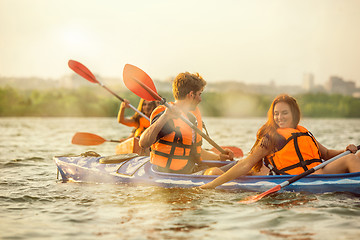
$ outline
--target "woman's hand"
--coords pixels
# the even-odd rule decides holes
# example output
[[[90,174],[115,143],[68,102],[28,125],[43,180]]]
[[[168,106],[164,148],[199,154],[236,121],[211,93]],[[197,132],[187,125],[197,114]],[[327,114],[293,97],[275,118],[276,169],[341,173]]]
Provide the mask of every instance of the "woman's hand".
[[[346,147],[346,151],[349,150],[350,152],[355,154],[357,152],[357,148],[354,144],[350,144]]]
[[[130,104],[128,100],[124,99],[125,100],[121,103],[121,107],[124,108],[130,108],[129,104]]]

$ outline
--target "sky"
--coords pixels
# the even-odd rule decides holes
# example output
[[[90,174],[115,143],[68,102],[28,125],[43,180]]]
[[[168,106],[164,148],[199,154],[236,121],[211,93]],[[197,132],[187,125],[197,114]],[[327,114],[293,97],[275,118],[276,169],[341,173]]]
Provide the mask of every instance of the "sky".
[[[199,72],[208,82],[227,81],[236,81],[257,84],[267,84],[272,80],[278,85],[298,85],[302,83],[304,74],[312,73],[316,84],[323,84],[333,75],[354,81],[360,86],[360,1],[356,0],[191,0],[60,0],[0,0],[0,77],[39,77],[49,79],[57,79],[72,73],[67,64],[69,59],[77,60],[89,68],[92,72],[101,76],[121,78],[124,65],[129,63],[141,68],[155,80],[166,80],[172,78],[182,71]]]

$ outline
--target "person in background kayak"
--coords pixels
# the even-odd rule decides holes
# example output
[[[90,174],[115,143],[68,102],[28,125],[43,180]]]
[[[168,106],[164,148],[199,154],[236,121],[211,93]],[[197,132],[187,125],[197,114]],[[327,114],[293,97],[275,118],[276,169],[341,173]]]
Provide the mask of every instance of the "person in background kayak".
[[[167,108],[161,105],[156,108],[151,115],[151,124],[140,137],[139,145],[143,148],[147,148],[151,146],[150,161],[157,170],[163,172],[190,174],[203,170],[208,167],[201,165],[201,159],[212,160],[220,160],[233,159],[233,152],[225,148],[226,154],[218,154],[202,149],[202,137],[182,120],[178,117],[181,115],[195,125],[198,129],[202,130],[202,120],[198,105],[201,101],[201,95],[207,82],[198,74],[192,74],[185,72],[178,75],[173,82],[172,89],[175,102],[170,104],[172,108]],[[201,172],[196,174],[203,174]]]
[[[129,103],[129,101],[125,99],[121,104],[120,107],[117,118],[118,122],[127,126],[132,127],[134,128],[131,134],[128,138],[135,137],[140,137],[140,136],[150,124],[149,120],[141,116],[139,113],[135,112],[135,113],[132,117],[128,118],[125,117],[124,114],[126,108],[130,108]],[[150,116],[153,110],[158,106],[158,102],[156,101],[147,101],[143,99],[141,99],[138,106],[138,110],[140,111],[150,118]]]
[[[278,175],[284,175],[288,174],[297,175],[320,164],[323,160],[327,160],[349,149],[354,154],[349,154],[340,158],[335,161],[330,163],[323,168],[316,171],[314,174],[330,174],[360,172],[360,151],[356,153],[357,149],[355,145],[351,144],[347,146],[345,150],[337,150],[329,149],[319,143],[311,133],[305,128],[299,125],[300,117],[300,109],[295,99],[288,95],[279,95],[272,103],[268,112],[268,121],[258,130],[256,141],[249,154],[246,158],[240,160],[226,172],[209,183],[199,187],[202,188],[213,188],[245,174],[264,175],[270,173]]]

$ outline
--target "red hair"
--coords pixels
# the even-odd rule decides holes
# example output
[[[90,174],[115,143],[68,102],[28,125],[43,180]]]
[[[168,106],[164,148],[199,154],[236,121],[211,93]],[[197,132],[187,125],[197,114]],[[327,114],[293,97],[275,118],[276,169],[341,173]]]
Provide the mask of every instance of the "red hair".
[[[287,103],[290,107],[293,119],[293,128],[296,128],[300,120],[301,115],[299,106],[296,100],[292,97],[286,94],[281,94],[276,97],[273,101],[268,111],[267,116],[267,120],[265,124],[258,130],[256,137],[256,141],[251,150],[251,153],[255,147],[260,143],[265,136],[267,136],[269,140],[264,147],[268,149],[274,149],[277,141],[281,136],[276,132],[279,127],[275,122],[274,117],[274,109],[276,104],[280,102]],[[261,166],[259,162],[255,167],[258,171]]]

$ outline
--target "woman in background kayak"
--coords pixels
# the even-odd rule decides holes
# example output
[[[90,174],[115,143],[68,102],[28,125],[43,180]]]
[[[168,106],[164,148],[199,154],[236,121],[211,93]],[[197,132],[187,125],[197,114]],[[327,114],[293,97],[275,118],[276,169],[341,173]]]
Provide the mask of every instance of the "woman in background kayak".
[[[357,149],[355,145],[351,144],[347,146],[345,150],[337,150],[329,149],[320,144],[308,130],[298,124],[300,120],[300,110],[296,101],[293,97],[286,95],[280,95],[274,99],[268,112],[268,121],[258,130],[256,141],[249,154],[246,158],[240,160],[226,172],[211,182],[199,187],[202,188],[213,188],[224,183],[246,174],[261,175],[265,175],[269,173],[279,175],[293,174],[297,175],[320,164],[323,160],[327,160],[349,149],[353,154],[349,154],[340,158],[335,161],[330,163],[323,168],[316,171],[314,174],[330,174],[360,172],[360,151],[356,154]],[[214,173],[221,172],[217,167]]]
[[[132,127],[134,128],[131,134],[128,138],[135,137],[140,137],[140,136],[150,124],[149,120],[141,116],[139,113],[135,112],[135,113],[132,117],[128,118],[127,119],[124,115],[125,109],[130,107],[129,105],[129,101],[125,99],[121,104],[120,107],[117,118],[118,122],[127,126]],[[156,101],[147,101],[143,99],[141,99],[138,106],[138,110],[145,114],[149,118],[151,114],[154,109],[158,106],[158,102]]]

